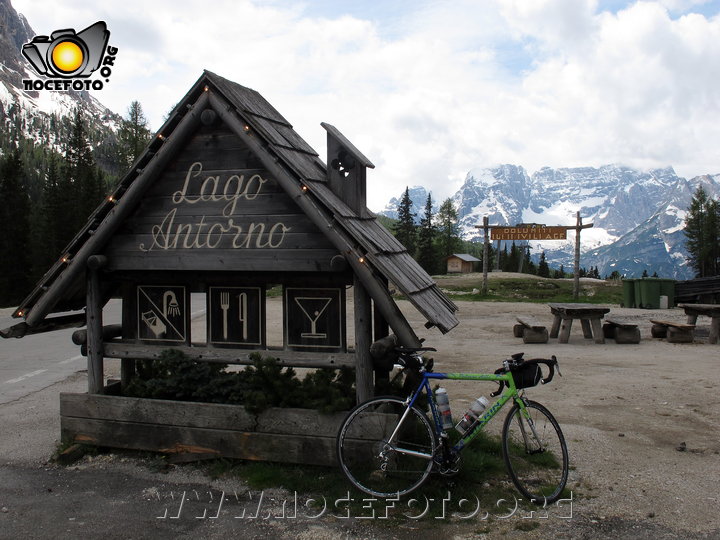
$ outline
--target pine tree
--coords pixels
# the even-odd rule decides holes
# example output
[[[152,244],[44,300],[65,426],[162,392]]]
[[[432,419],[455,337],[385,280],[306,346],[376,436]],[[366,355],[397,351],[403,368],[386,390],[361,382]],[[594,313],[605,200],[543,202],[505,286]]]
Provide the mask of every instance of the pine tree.
[[[418,263],[431,275],[437,272],[438,264],[438,257],[434,247],[434,243],[436,232],[433,222],[432,201],[431,194],[428,194],[425,207],[425,212],[421,220],[418,232],[417,259]]]
[[[398,209],[398,219],[393,231],[399,242],[405,246],[407,250],[411,255],[415,255],[416,245],[416,226],[414,220],[416,214],[412,212],[412,202],[409,195],[409,190],[407,187],[401,199]]]
[[[690,256],[690,262],[696,272],[697,277],[705,277],[717,275],[720,271],[720,249],[718,245],[720,241],[720,204],[709,197],[701,185],[696,191],[691,201],[686,220],[684,232],[686,236],[686,247]]]
[[[127,117],[123,119],[118,135],[118,141],[120,162],[124,169],[128,169],[140,155],[150,141],[151,135],[146,118],[141,105],[138,101],[132,101],[127,112]]]
[[[0,160],[0,232],[0,306],[16,305],[29,290],[30,282],[30,203],[23,180],[24,174],[19,150],[17,149]]]
[[[453,203],[452,199],[448,198],[442,204],[439,209],[437,216],[437,242],[439,250],[439,256],[444,259],[456,252],[461,243],[458,221],[458,215]]]
[[[540,259],[538,264],[537,275],[543,277],[550,278],[550,271],[549,266],[546,260],[546,256],[544,251],[540,254]]]
[[[87,137],[87,131],[81,112],[77,110],[73,119],[71,134],[65,149],[65,154],[60,181],[61,201],[59,201],[61,218],[58,233],[60,244],[66,245],[85,224],[90,214],[95,210],[105,193],[104,178],[97,168]]]
[[[57,258],[61,257],[61,251],[64,246],[59,236],[59,230],[61,223],[65,218],[61,212],[63,195],[60,190],[61,186],[56,154],[52,153],[49,158],[47,171],[43,185],[35,225],[33,237],[34,255],[34,267],[36,271],[41,273],[47,270]],[[37,279],[41,275],[36,275]]]

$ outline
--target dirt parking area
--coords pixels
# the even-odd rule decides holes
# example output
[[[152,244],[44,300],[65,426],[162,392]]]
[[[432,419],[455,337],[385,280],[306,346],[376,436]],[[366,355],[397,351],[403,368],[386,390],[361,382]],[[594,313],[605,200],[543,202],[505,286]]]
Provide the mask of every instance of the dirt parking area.
[[[558,419],[567,439],[571,461],[571,486],[575,494],[574,515],[594,522],[628,520],[650,527],[661,526],[683,538],[689,533],[719,537],[720,480],[720,345],[708,345],[709,320],[700,318],[695,343],[677,344],[650,337],[651,318],[683,322],[687,319],[682,309],[646,310],[611,307],[611,315],[638,322],[642,337],[640,344],[616,344],[612,339],[601,345],[584,338],[579,323],[574,323],[568,344],[560,344],[553,338],[546,344],[525,344],[511,333],[517,315],[530,315],[552,327],[553,319],[547,304],[458,302],[460,325],[443,337],[438,331],[425,331],[426,343],[439,349],[434,355],[436,371],[492,372],[512,353],[524,352],[526,358],[557,356],[563,374],[549,385],[529,389],[526,394],[547,406]],[[454,412],[464,410],[480,389],[486,394],[494,389],[494,384],[447,383]],[[420,329],[422,320],[409,309],[404,311]]]

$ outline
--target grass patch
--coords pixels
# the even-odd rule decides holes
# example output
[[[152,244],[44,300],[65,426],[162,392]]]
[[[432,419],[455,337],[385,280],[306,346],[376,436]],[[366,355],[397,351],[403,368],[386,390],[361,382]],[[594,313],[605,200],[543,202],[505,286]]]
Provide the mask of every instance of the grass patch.
[[[458,281],[452,279],[447,282],[440,280],[439,285],[445,290],[449,292],[453,299],[468,301],[485,301],[530,302],[541,303],[554,302],[563,303],[576,301],[573,296],[574,282],[571,280],[517,278],[498,278],[488,281],[488,294],[471,294],[475,290],[482,290],[482,276],[481,278]],[[602,282],[581,282],[578,300],[586,303],[607,304],[621,304],[623,300],[622,295],[622,288],[619,282],[610,280]]]
[[[477,510],[476,519],[491,519],[495,516],[519,515],[537,511],[537,507],[526,502],[516,490],[506,471],[499,438],[482,433],[463,451],[460,471],[455,476],[447,477],[434,473],[424,485],[399,501],[376,499],[354,488],[338,468],[222,459],[214,460],[196,465],[213,479],[225,477],[239,478],[247,484],[249,489],[255,492],[271,489],[281,488],[304,499],[312,500],[310,507],[321,509],[325,504],[328,513],[337,516],[352,516],[356,518],[388,517],[373,522],[379,525],[386,524],[393,526],[408,519],[438,523],[438,519],[451,520],[466,516]]]

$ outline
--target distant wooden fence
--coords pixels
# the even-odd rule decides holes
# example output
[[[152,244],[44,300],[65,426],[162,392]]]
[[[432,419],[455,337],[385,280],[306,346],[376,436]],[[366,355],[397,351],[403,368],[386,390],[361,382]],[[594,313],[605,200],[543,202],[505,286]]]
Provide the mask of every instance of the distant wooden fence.
[[[675,303],[720,303],[720,276],[700,278],[675,283]]]

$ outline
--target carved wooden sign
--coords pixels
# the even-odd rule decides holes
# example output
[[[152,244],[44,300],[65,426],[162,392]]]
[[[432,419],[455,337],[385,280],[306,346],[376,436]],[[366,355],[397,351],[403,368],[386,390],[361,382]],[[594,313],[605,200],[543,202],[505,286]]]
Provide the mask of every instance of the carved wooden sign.
[[[240,348],[265,348],[265,290],[261,287],[210,287],[207,294],[208,332],[208,341],[215,345],[230,345]]]
[[[541,225],[530,227],[493,227],[491,230],[491,240],[564,240],[567,236],[567,231],[565,227],[557,227]]]
[[[257,173],[241,173],[231,171],[225,175],[203,172],[203,162],[197,161],[192,163],[186,172],[181,188],[174,191],[170,200],[172,206],[159,223],[151,226],[151,243],[140,242],[138,247],[141,251],[187,249],[276,249],[282,247],[287,234],[293,229],[278,218],[277,222],[243,221],[237,218],[246,214],[244,206],[250,206],[263,193],[263,187],[271,181]],[[192,212],[196,207],[201,213]]]
[[[285,348],[292,350],[298,350],[332,352],[345,351],[345,293],[344,288],[306,288],[286,287],[284,292],[285,334]]]
[[[142,285],[137,287],[137,335],[139,339],[146,341],[170,343],[185,343],[188,339],[188,315],[187,308],[188,304],[185,286],[152,286]]]
[[[143,198],[135,212],[122,225],[107,248],[110,270],[173,270],[292,271],[331,271],[330,260],[339,253],[329,240],[312,222],[238,137],[224,128],[202,128],[191,138],[176,160],[162,172]]]

